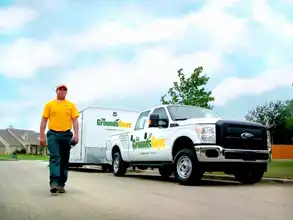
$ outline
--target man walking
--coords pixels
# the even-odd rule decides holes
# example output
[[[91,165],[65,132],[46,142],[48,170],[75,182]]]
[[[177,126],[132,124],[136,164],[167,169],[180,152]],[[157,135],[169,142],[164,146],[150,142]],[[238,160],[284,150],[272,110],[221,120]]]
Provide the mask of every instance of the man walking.
[[[49,130],[47,133],[47,140],[48,148],[50,155],[49,165],[50,175],[50,193],[66,193],[64,188],[68,177],[68,169],[71,145],[72,140],[76,143],[78,143],[79,139],[78,131],[79,127],[78,122],[79,113],[74,104],[66,99],[67,91],[67,85],[59,85],[56,89],[57,98],[48,102],[45,106],[43,111],[41,123],[40,128],[40,145],[44,147],[46,146],[45,130],[47,125],[47,121],[49,120],[48,126]],[[72,125],[74,129],[74,136],[71,131]]]

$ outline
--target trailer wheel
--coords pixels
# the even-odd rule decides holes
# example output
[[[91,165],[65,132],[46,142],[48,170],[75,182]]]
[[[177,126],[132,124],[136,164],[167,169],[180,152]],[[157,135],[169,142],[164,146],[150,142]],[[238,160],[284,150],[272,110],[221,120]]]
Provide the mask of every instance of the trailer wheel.
[[[114,154],[113,159],[112,167],[113,169],[113,174],[116,176],[124,176],[127,170],[127,165],[123,160],[120,153],[118,152]]]

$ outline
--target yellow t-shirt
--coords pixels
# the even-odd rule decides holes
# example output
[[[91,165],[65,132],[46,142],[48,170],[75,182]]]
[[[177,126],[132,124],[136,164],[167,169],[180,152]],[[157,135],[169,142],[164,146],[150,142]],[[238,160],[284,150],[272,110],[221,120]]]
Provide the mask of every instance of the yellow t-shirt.
[[[75,105],[71,102],[67,100],[62,101],[52,100],[47,103],[44,108],[42,116],[48,119],[49,119],[48,128],[51,130],[59,131],[63,131],[70,130],[72,127],[72,119],[78,117],[79,117],[79,113]]]

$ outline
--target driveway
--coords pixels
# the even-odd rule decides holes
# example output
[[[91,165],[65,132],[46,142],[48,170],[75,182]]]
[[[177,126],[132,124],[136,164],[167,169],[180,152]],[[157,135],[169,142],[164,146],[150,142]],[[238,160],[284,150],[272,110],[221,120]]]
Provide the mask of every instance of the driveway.
[[[188,220],[200,219],[209,220],[219,219],[232,220],[262,219],[271,220],[292,220],[293,212],[293,185],[265,184],[259,184],[252,186],[245,186],[234,183],[204,181],[201,186],[182,186],[172,181],[163,181],[157,176],[133,174],[123,178],[116,178],[110,173],[102,173],[98,171],[87,172],[83,171],[69,171],[68,193],[52,196],[48,190],[48,168],[46,163],[35,161],[0,161],[0,212],[1,220],[24,220],[28,219],[41,220],[61,219],[66,220],[109,220],[113,219],[120,220],[177,220],[181,219]]]

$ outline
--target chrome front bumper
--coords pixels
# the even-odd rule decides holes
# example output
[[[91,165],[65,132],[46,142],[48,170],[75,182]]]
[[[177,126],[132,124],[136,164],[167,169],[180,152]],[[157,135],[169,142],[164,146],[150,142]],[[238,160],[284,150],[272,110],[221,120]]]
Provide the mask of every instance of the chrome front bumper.
[[[199,162],[256,162],[265,163],[269,162],[270,155],[270,151],[268,150],[254,150],[232,149],[225,149],[220,146],[214,145],[197,145],[196,144],[195,149],[197,156]]]

